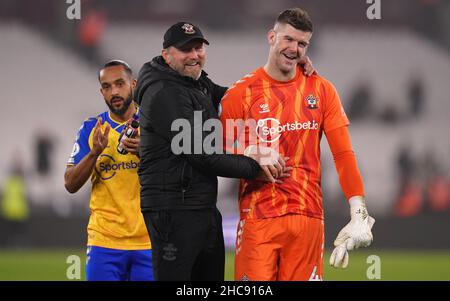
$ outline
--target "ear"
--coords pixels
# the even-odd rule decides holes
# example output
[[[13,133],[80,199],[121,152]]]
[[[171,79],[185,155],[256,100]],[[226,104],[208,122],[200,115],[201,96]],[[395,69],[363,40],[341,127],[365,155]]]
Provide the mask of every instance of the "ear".
[[[276,33],[272,28],[267,34],[267,40],[269,45],[272,46],[275,42],[276,37]]]
[[[131,82],[131,88],[134,90],[137,84],[137,80],[136,79],[132,79]]]
[[[164,60],[168,65],[170,61],[170,56],[168,51],[167,49],[163,49],[161,53],[162,56]]]

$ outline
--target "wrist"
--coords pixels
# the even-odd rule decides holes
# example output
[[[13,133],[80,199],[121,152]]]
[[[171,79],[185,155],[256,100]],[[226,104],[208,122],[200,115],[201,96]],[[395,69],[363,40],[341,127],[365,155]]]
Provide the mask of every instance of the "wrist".
[[[249,146],[245,149],[243,155],[249,157],[253,157],[250,155],[257,153],[257,146],[255,145],[251,145]]]
[[[354,197],[350,197],[348,201],[350,206],[350,212],[351,218],[358,217],[362,218],[360,219],[365,219],[368,215],[364,197],[362,196],[352,196]]]
[[[100,155],[101,154],[97,154],[95,153],[91,150],[88,154],[87,156],[91,158],[96,160]]]

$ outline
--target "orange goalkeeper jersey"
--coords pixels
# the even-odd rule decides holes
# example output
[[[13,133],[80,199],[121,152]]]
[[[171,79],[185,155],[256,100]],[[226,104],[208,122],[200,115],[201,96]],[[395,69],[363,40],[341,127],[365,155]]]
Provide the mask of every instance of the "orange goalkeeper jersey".
[[[304,76],[301,69],[297,69],[295,78],[287,82],[276,81],[269,76],[262,67],[251,73],[231,86],[221,101],[220,116],[224,129],[224,141],[229,144],[232,140],[234,152],[241,152],[249,145],[257,143],[274,148],[282,155],[289,157],[288,165],[293,167],[290,177],[284,179],[282,184],[275,184],[252,180],[241,180],[239,192],[239,206],[241,218],[267,218],[280,216],[291,213],[301,214],[316,218],[323,219],[321,182],[320,143],[323,132],[327,132],[349,124],[338,95],[333,85],[324,78],[315,74],[309,77]],[[238,120],[245,120],[245,127],[238,129],[234,126]],[[230,121],[235,121],[234,125],[230,125]]]

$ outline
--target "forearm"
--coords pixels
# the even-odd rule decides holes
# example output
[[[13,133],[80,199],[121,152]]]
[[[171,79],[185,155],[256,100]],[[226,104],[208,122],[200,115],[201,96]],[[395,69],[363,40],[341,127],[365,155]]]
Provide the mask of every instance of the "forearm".
[[[260,173],[260,166],[256,161],[248,157],[241,155],[217,154],[212,154],[210,155],[184,155],[189,164],[205,173],[216,176],[231,178],[253,179]]]
[[[355,155],[353,151],[347,127],[342,127],[327,133],[327,139],[333,156],[341,187],[347,200],[354,196],[364,196],[364,192],[363,181],[358,168]]]
[[[363,181],[357,166],[356,158],[353,152],[347,152],[349,153],[342,154],[339,158],[335,159],[336,168],[339,178],[340,185],[345,196],[347,200],[355,196],[364,196]]]
[[[98,157],[99,156],[90,153],[81,160],[79,164],[72,166],[68,166],[65,173],[65,187],[68,192],[73,193],[77,192],[80,188],[84,185],[91,175]]]

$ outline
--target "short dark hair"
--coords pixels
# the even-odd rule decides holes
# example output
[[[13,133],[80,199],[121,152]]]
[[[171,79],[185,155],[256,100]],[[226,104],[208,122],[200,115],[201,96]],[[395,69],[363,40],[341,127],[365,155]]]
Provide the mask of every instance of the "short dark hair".
[[[102,68],[100,69],[98,73],[98,78],[100,82],[100,75],[101,71],[109,67],[116,66],[123,66],[123,67],[128,75],[129,75],[131,79],[132,75],[132,70],[128,63],[122,60],[111,60],[104,64]]]
[[[307,32],[313,32],[313,26],[312,21],[308,13],[304,10],[300,8],[290,8],[280,13],[276,20],[276,24],[280,23],[281,24],[288,24],[299,30]]]

